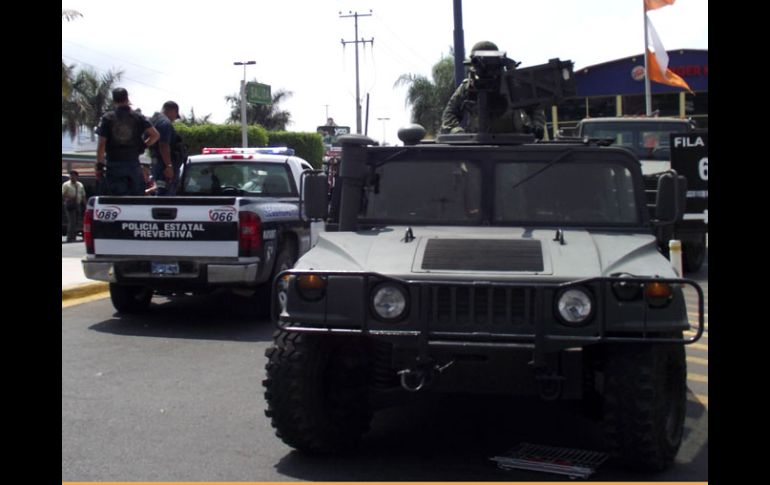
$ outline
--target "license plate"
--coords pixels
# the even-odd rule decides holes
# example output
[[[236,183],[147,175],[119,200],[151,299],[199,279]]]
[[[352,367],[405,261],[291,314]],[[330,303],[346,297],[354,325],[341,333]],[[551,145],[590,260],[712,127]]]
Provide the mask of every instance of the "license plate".
[[[155,262],[151,262],[151,275],[179,275],[179,264],[175,262],[176,263]]]

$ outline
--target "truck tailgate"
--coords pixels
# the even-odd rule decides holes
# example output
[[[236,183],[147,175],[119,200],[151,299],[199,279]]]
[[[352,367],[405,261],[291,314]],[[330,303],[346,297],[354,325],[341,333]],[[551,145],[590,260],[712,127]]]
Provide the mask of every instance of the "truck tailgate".
[[[95,255],[134,256],[217,257],[238,257],[239,246],[237,198],[233,197],[98,197],[95,201],[92,228]]]

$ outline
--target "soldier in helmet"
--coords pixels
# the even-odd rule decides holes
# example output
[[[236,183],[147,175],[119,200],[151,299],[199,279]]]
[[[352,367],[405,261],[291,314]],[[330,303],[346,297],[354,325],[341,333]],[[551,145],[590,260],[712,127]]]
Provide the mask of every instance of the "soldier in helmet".
[[[513,69],[518,63],[508,60],[508,66],[502,66],[497,70],[483,73],[479,73],[479,67],[473,61],[474,55],[480,51],[488,51],[499,52],[497,45],[489,41],[482,41],[475,44],[471,50],[471,67],[468,77],[459,85],[447,104],[442,115],[441,133],[447,133],[478,132],[478,96],[480,88],[487,90],[490,125],[490,129],[495,132],[507,132],[532,133],[539,139],[543,138],[546,122],[545,113],[540,106],[527,109],[509,109],[506,96],[498,88],[501,84],[501,77],[506,69]],[[505,53],[499,53],[503,58]]]

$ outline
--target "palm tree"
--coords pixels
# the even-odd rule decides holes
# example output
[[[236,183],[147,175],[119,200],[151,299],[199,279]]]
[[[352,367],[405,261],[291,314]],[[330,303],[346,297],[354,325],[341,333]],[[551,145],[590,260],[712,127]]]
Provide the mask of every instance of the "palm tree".
[[[267,105],[257,105],[247,102],[246,113],[247,124],[259,124],[269,131],[285,131],[287,125],[291,123],[291,114],[287,111],[283,111],[278,108],[279,103],[293,95],[291,91],[280,89],[272,93],[272,103]],[[225,96],[225,100],[231,104],[231,114],[226,123],[241,123],[241,98],[240,93],[236,94]]]
[[[180,117],[180,122],[187,126],[192,126],[208,124],[213,124],[210,120],[212,115],[210,113],[202,117],[196,117],[194,112],[194,108],[191,107],[190,114],[184,117]]]
[[[62,102],[63,102],[70,97],[72,89],[72,72],[74,68],[74,64],[72,65],[67,65],[62,59]]]
[[[405,105],[411,105],[412,122],[421,124],[426,130],[429,135],[436,135],[440,129],[443,110],[455,90],[454,77],[454,62],[453,55],[450,49],[450,54],[443,57],[432,67],[432,81],[424,76],[410,73],[401,75],[394,84],[394,87],[404,85],[408,86]]]
[[[83,17],[82,13],[79,12],[75,10],[69,9],[62,9],[62,18],[68,20],[66,21],[70,21],[78,17]]]
[[[72,73],[73,65],[68,66],[62,58],[62,102],[64,103],[65,99],[69,98],[71,92],[72,78]],[[82,17],[81,13],[75,10],[67,9],[62,9],[62,19],[70,21],[78,17]]]
[[[73,139],[81,127],[85,127],[90,131],[92,142],[95,138],[94,130],[110,106],[111,92],[115,84],[122,77],[123,71],[109,71],[100,75],[95,70],[88,68],[83,68],[73,77],[71,97],[62,100],[62,133],[68,132]]]

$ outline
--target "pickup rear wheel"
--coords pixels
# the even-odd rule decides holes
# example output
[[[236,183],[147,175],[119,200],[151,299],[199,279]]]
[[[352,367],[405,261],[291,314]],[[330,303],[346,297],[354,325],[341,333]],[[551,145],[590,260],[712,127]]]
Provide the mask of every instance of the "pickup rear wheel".
[[[295,262],[295,252],[291,243],[283,246],[276,257],[273,271],[269,280],[260,286],[257,290],[254,297],[259,312],[259,316],[265,317],[269,317],[273,298],[278,298],[278,294],[274,294],[273,287],[274,277],[283,271],[292,268]],[[276,300],[275,305],[279,304]]]
[[[266,378],[263,382],[268,409],[264,413],[269,417],[278,437],[290,446],[308,453],[333,453],[352,449],[369,429],[372,414],[368,396],[369,374],[364,345],[353,339],[278,331],[275,336],[274,344],[264,353],[269,359],[266,365]]]
[[[110,283],[109,287],[111,300],[114,307],[118,312],[127,314],[138,313],[144,311],[149,307],[153,293],[151,289],[143,286],[127,285],[114,283]]]

